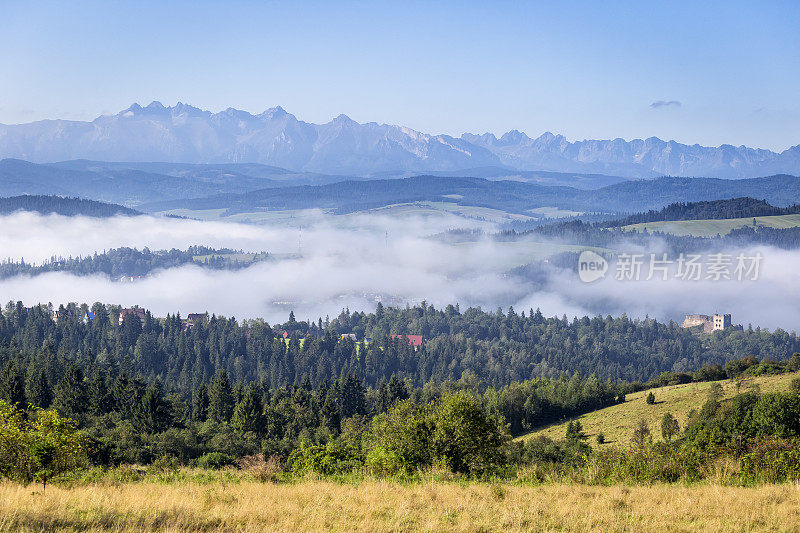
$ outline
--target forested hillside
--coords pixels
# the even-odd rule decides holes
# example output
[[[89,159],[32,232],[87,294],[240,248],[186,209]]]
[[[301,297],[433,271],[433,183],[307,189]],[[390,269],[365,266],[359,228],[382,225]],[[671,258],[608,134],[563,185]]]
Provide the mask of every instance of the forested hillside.
[[[534,442],[524,448],[506,448],[507,436],[624,401],[625,394],[651,385],[720,379],[748,372],[782,372],[800,367],[799,339],[782,331],[725,331],[701,338],[673,324],[617,318],[547,319],[535,310],[525,314],[419,307],[400,309],[378,307],[373,314],[344,312],[332,321],[308,324],[292,319],[275,329],[264,323],[195,315],[187,323],[173,315],[160,320],[128,311],[119,322],[120,308],[95,304],[89,316],[86,307],[59,308],[56,323],[47,308],[9,304],[0,322],[0,410],[18,409],[55,408],[60,415],[76,420],[91,440],[91,460],[99,464],[138,463],[166,460],[212,467],[231,464],[236,458],[261,452],[290,460],[292,471],[331,474],[354,471],[366,463],[393,472],[411,472],[442,459],[451,471],[474,475],[495,472],[504,465],[553,460],[572,464],[573,458],[587,453],[577,437],[565,446]],[[419,454],[402,444],[401,458],[382,455],[381,446],[406,433],[414,436]],[[390,339],[392,333],[418,333],[428,339],[417,350],[404,338]],[[616,382],[627,376],[654,376],[649,384]],[[352,331],[360,342],[338,335]]]
[[[124,247],[112,249],[84,257],[54,257],[38,266],[22,261],[12,261],[0,263],[0,279],[21,275],[36,275],[48,272],[67,272],[78,275],[104,274],[112,278],[145,276],[155,270],[176,267],[190,264],[207,268],[233,270],[246,267],[258,261],[267,259],[270,255],[264,252],[247,254],[230,249],[216,249],[203,246],[192,246],[183,251],[175,249],[152,251],[148,248],[140,249]]]
[[[271,188],[240,194],[219,195],[196,199],[155,202],[143,205],[142,209],[153,212],[175,209],[205,210],[210,209],[228,209],[227,214],[265,210],[307,209],[314,208],[329,209],[336,213],[347,213],[394,204],[421,201],[449,201],[457,204],[485,207],[509,212],[530,214],[530,209],[540,207],[555,207],[583,212],[622,213],[660,208],[675,202],[708,201],[746,196],[763,198],[774,205],[792,205],[800,201],[800,177],[779,175],[770,177],[736,180],[727,180],[704,178],[660,178],[652,180],[628,181],[607,186],[594,190],[581,190],[569,187],[550,186],[514,181],[493,181],[477,178],[422,176],[392,180],[346,181],[325,185]]]
[[[0,343],[6,358],[20,354],[48,372],[56,381],[69,363],[76,362],[89,374],[96,368],[140,374],[149,380],[160,379],[166,388],[186,395],[223,369],[237,382],[264,382],[270,387],[300,383],[305,376],[314,384],[355,373],[372,386],[394,375],[417,384],[467,378],[496,387],[538,376],[555,378],[576,373],[614,380],[647,380],[665,371],[685,371],[746,356],[780,360],[800,350],[800,338],[781,330],[770,332],[758,328],[723,332],[702,339],[675,323],[633,320],[623,317],[546,318],[537,311],[486,312],[474,307],[460,312],[456,306],[439,309],[426,305],[403,309],[378,307],[375,313],[343,312],[333,320],[307,323],[293,320],[273,327],[260,320],[239,321],[212,315],[189,329],[178,315],[157,319],[148,314],[143,321],[127,315],[119,326],[117,307],[100,305],[62,308],[55,323],[46,307],[25,308],[19,304],[9,306],[0,321]],[[389,334],[419,334],[426,340],[419,349],[389,338]],[[344,333],[354,333],[359,342],[338,337]],[[85,311],[93,311],[94,319],[84,323]]]
[[[705,237],[695,236],[678,236],[661,232],[643,232],[628,231],[618,228],[606,229],[603,222],[591,224],[577,219],[563,222],[556,222],[521,232],[511,231],[501,232],[493,237],[498,240],[507,241],[536,237],[535,238],[555,239],[561,242],[596,247],[616,249],[627,249],[631,247],[652,245],[654,236],[661,245],[674,252],[681,253],[757,245],[769,245],[784,249],[796,249],[800,247],[800,227],[778,229],[760,226],[756,228],[749,226],[734,229],[724,236]]]
[[[18,211],[30,211],[45,214],[53,213],[68,216],[75,216],[79,215],[103,218],[119,215],[133,216],[142,214],[140,212],[118,205],[84,199],[55,196],[31,195],[0,198],[0,214],[8,214]]]
[[[782,215],[800,213],[800,204],[793,205],[785,208],[776,207],[771,205],[765,200],[757,200],[753,198],[743,197],[723,200],[692,202],[676,202],[658,211],[652,210],[645,213],[639,213],[608,223],[609,228],[647,222],[664,221],[699,220],[714,219],[712,220]]]

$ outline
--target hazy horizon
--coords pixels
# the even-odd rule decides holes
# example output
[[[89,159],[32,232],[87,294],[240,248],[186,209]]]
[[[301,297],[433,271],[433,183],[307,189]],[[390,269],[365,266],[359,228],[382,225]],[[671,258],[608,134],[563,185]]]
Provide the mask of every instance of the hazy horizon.
[[[91,122],[104,117],[111,117],[119,114],[136,105],[145,108],[153,104],[160,104],[166,108],[172,108],[181,104],[199,109],[204,112],[215,114],[221,113],[229,109],[246,112],[253,116],[261,114],[274,109],[281,109],[294,116],[300,121],[312,124],[329,124],[342,115],[353,120],[347,113],[340,113],[320,122],[313,122],[305,119],[302,115],[295,112],[278,103],[260,110],[252,110],[240,109],[230,106],[218,109],[208,109],[194,105],[190,102],[179,101],[165,103],[159,100],[154,100],[147,103],[136,101],[116,111],[103,113],[94,117],[85,119],[42,118],[34,121],[11,123],[0,123],[9,126],[16,126],[41,122],[60,120],[71,122]],[[473,134],[477,135],[494,134],[498,139],[507,133],[518,131],[533,139],[548,134],[564,136],[567,141],[572,142],[621,139],[628,142],[653,138],[668,142],[675,142],[689,146],[698,144],[685,142],[680,139],[662,138],[655,135],[651,135],[644,137],[625,137],[615,136],[602,139],[596,138],[571,138],[558,131],[545,130],[541,131],[527,131],[516,127],[505,131],[484,131],[473,129],[454,134],[453,137],[459,138],[464,134]],[[768,150],[779,153],[796,146],[800,146],[800,137],[798,142],[781,150],[773,150],[762,146],[750,145],[736,145],[725,141],[719,145],[710,145],[707,147],[718,148],[725,145],[736,146],[746,146],[750,148]],[[373,120],[355,121],[362,125],[372,123],[383,125],[402,127],[409,127],[401,123],[389,123]],[[437,132],[413,130],[420,133],[433,136],[449,134]]]

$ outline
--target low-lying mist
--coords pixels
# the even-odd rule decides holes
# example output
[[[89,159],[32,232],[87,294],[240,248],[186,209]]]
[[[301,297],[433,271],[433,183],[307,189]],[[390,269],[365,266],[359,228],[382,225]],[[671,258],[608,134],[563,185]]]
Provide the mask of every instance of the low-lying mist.
[[[379,299],[386,305],[416,304],[424,300],[438,307],[453,303],[490,309],[512,305],[519,311],[539,307],[547,316],[608,314],[681,320],[684,314],[730,312],[734,322],[795,331],[800,323],[800,252],[765,248],[744,250],[749,255],[759,252],[764,256],[758,280],[685,281],[681,280],[617,281],[612,267],[604,280],[583,284],[574,270],[544,269],[545,275],[536,281],[508,273],[512,268],[539,260],[550,251],[573,249],[546,243],[497,243],[487,237],[472,243],[452,244],[428,237],[450,229],[479,227],[490,232],[494,225],[453,216],[399,218],[379,215],[311,216],[294,226],[267,226],[148,217],[76,218],[19,213],[1,218],[0,257],[40,262],[55,256],[83,255],[123,246],[155,249],[184,248],[194,244],[269,252],[275,258],[238,271],[217,271],[190,266],[159,271],[132,283],[115,282],[103,276],[79,276],[57,272],[32,277],[20,276],[0,281],[2,301],[21,300],[28,306],[36,303],[99,302],[144,306],[160,317],[168,313],[208,312],[241,318],[263,317],[271,322],[284,322],[291,309],[300,320],[336,315],[343,309],[372,311]]]

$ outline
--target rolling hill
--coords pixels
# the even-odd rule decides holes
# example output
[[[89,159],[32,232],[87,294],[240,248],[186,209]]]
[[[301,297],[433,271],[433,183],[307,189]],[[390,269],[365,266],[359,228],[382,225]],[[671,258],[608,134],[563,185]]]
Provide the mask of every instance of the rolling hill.
[[[284,169],[255,164],[201,165],[162,163],[112,163],[82,160],[68,161],[50,164],[37,164],[15,159],[0,160],[0,195],[8,196],[26,194],[52,194],[64,196],[76,196],[132,206],[147,202],[169,199],[185,199],[225,193],[243,193],[253,190],[287,185],[329,183],[347,178],[342,176],[331,176],[309,173],[295,173]]]
[[[461,208],[468,206],[539,218],[554,209],[574,213],[599,213],[611,215],[658,209],[675,202],[711,201],[745,196],[763,199],[775,206],[787,206],[800,202],[800,178],[786,175],[736,180],[668,177],[636,181],[610,176],[532,172],[519,173],[496,167],[464,171],[485,177],[429,175],[392,179],[374,177],[358,178],[303,172],[256,164],[111,163],[83,160],[46,164],[37,164],[15,159],[0,160],[0,196],[14,196],[23,194],[73,196],[125,205],[152,212],[183,210],[220,210],[226,215],[270,211],[320,209],[340,214],[418,202],[438,202]],[[558,183],[572,183],[578,186],[565,186]]]
[[[539,208],[550,207],[579,212],[619,213],[661,208],[671,203],[682,201],[714,200],[747,196],[760,197],[775,205],[784,206],[800,202],[800,177],[777,175],[769,177],[738,180],[725,180],[713,178],[661,178],[653,180],[629,181],[606,186],[596,190],[582,190],[570,187],[549,186],[505,180],[496,181],[479,178],[421,176],[399,179],[381,179],[365,181],[350,180],[326,185],[273,188],[249,192],[245,194],[231,194],[185,200],[156,202],[143,205],[142,209],[153,212],[181,209],[190,210],[226,209],[228,215],[237,213],[318,208],[341,214],[412,202],[448,202],[458,205],[478,206],[513,213],[529,215]]]
[[[713,219],[670,221],[661,221],[641,223],[623,226],[625,230],[656,232],[667,233],[678,236],[712,237],[718,235],[726,235],[735,229],[752,226],[754,219],[757,227],[765,227],[781,229],[800,227],[800,214],[765,216],[728,219]]]
[[[664,413],[670,413],[678,419],[681,429],[685,426],[689,411],[693,409],[699,410],[707,398],[712,383],[720,383],[727,399],[737,394],[737,382],[733,380],[723,380],[715,382],[702,382],[668,386],[627,394],[625,402],[579,416],[573,419],[580,421],[593,446],[597,445],[595,438],[601,431],[606,439],[604,445],[629,444],[634,425],[641,419],[646,420],[653,436],[654,440],[661,440],[660,425]],[[791,373],[752,377],[742,387],[755,386],[763,393],[788,391],[791,380],[800,375],[800,373]],[[565,421],[535,430],[519,438],[523,440],[542,435],[554,439],[563,439],[569,421]],[[645,398],[651,391],[654,395],[657,402],[651,406],[646,403]]]

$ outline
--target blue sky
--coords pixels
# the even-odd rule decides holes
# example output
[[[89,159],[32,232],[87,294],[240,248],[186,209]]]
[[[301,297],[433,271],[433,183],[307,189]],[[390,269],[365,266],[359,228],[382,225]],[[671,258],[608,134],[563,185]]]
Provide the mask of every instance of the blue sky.
[[[229,106],[256,112],[279,104],[305,121],[325,122],[343,112],[355,120],[401,124],[430,133],[503,132],[516,127],[534,137],[546,130],[564,134],[570,139],[656,136],[693,144],[740,144],[781,150],[800,142],[800,1],[749,2],[471,2],[180,2],[49,2],[0,0],[0,123],[21,123],[46,118],[92,119],[99,114],[116,112],[135,102],[187,103],[217,112]]]

